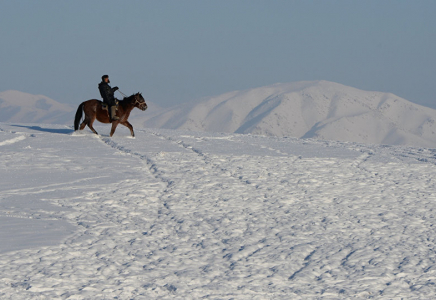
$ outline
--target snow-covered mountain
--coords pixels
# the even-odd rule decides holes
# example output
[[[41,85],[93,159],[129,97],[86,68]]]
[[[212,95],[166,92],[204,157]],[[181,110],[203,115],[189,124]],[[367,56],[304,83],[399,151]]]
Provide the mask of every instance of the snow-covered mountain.
[[[144,121],[145,127],[176,129],[185,129],[195,131],[210,131],[236,133],[247,133],[274,136],[285,136],[359,142],[376,144],[415,145],[430,147],[436,147],[436,110],[412,103],[393,94],[361,90],[329,81],[311,81],[271,85],[244,91],[236,91],[188,104],[182,104],[168,109]]]
[[[14,90],[7,90],[9,91],[0,92],[0,122],[10,122],[33,123],[67,124],[71,124],[74,117],[74,108],[66,104],[61,103],[42,95],[35,95]]]
[[[217,96],[164,109],[148,101],[149,108],[145,113],[138,110],[133,110],[130,120],[133,125],[151,128],[184,129],[194,131],[204,131],[238,133],[247,133],[280,137],[284,136],[358,142],[363,143],[401,145],[412,145],[426,147],[436,147],[436,110],[412,103],[393,94],[361,90],[328,81],[309,81],[279,84],[242,91],[234,91]],[[76,108],[59,102],[42,95],[34,95],[18,91],[11,90],[0,93],[0,122],[38,123],[55,124],[72,124]]]
[[[145,99],[145,103],[146,101],[148,109],[144,112],[138,109],[133,109],[129,117],[129,121],[133,126],[138,127],[143,127],[144,120],[147,120],[156,116],[160,114],[166,110],[162,107],[153,102],[149,101],[146,97]]]

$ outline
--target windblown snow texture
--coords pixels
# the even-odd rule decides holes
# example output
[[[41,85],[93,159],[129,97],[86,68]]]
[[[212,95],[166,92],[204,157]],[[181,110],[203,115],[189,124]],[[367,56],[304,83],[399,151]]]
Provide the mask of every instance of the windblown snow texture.
[[[136,129],[137,139],[128,139],[128,129],[119,128],[112,139],[107,137],[110,126],[97,127],[103,136],[92,135],[88,130],[78,134],[67,127],[51,125],[0,124],[0,299],[7,299],[347,299],[351,298],[430,299],[435,297],[436,223],[435,175],[436,150],[399,146],[369,146],[353,143],[228,134],[199,133],[184,131]]]

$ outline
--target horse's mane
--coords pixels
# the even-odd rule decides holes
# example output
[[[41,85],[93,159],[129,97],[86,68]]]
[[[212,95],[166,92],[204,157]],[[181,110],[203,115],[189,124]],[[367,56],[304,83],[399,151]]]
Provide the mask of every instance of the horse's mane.
[[[125,97],[121,100],[118,101],[124,101],[129,100],[137,95],[142,95],[139,91],[138,93],[130,95],[130,96]]]

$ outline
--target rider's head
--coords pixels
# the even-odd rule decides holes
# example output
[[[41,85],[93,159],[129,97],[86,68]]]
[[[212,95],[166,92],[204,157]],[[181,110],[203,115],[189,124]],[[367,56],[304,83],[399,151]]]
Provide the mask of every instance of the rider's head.
[[[110,83],[109,78],[109,76],[107,75],[103,75],[102,77],[102,81],[108,83]]]

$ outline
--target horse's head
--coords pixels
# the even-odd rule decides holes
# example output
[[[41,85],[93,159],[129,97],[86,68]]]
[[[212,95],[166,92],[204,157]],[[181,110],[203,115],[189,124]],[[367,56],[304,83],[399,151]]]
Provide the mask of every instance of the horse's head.
[[[144,99],[141,93],[138,92],[138,93],[134,95],[134,106],[144,111],[147,109],[147,104],[146,104]]]

